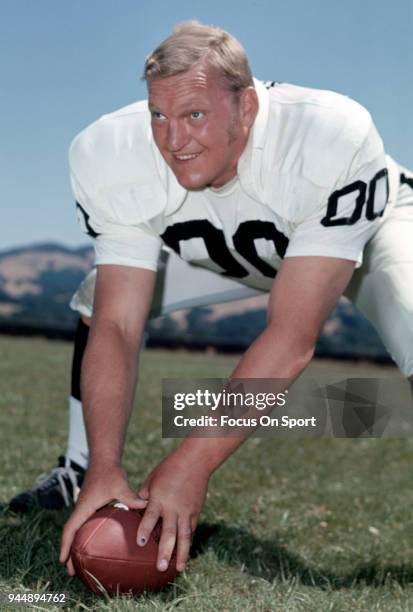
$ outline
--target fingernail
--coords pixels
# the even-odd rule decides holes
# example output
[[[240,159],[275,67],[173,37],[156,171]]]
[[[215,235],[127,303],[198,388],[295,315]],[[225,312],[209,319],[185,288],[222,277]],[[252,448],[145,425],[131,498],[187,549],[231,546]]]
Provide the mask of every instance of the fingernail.
[[[141,537],[138,541],[139,546],[140,545],[144,545],[146,543],[146,539],[145,537]]]
[[[158,569],[161,571],[165,571],[166,570],[168,566],[168,562],[164,559],[160,561],[158,565]]]

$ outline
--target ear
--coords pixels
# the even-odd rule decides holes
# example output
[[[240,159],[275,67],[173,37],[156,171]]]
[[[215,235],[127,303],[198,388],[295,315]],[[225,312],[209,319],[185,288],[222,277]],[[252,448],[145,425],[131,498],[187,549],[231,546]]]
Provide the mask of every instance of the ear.
[[[258,112],[259,105],[258,98],[256,91],[253,86],[248,87],[242,92],[240,101],[241,117],[241,121],[244,127],[251,128],[255,120],[256,116]]]

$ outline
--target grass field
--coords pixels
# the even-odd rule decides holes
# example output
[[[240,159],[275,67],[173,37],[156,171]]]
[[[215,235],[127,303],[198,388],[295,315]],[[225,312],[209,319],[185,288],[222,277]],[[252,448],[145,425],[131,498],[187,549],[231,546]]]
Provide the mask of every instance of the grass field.
[[[291,611],[413,611],[413,481],[412,476],[413,440],[355,440],[331,439],[296,441],[250,440],[213,476],[190,563],[186,571],[166,593],[135,598],[97,599],[76,579],[70,579],[57,562],[59,535],[68,513],[41,513],[18,517],[7,512],[7,501],[43,471],[48,470],[65,447],[67,423],[66,402],[72,346],[64,343],[0,337],[0,439],[2,462],[0,477],[0,591],[69,591],[72,610],[118,610],[214,612]],[[222,377],[229,374],[238,358],[233,357],[148,350],[142,357],[141,382],[124,459],[131,483],[137,486],[147,472],[174,444],[161,438],[160,382],[163,377]],[[311,367],[315,375],[335,372],[341,375],[399,376],[394,368],[362,364],[315,362]],[[12,609],[3,603],[2,610]]]

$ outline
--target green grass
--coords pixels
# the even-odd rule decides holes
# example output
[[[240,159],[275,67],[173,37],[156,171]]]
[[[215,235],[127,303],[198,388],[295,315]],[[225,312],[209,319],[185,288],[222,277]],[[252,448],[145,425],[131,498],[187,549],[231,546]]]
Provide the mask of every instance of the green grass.
[[[63,343],[34,340],[0,338],[0,443],[2,451],[2,468],[0,476],[0,591],[69,591],[72,610],[118,610],[214,612],[229,611],[378,611],[413,610],[413,515],[413,493],[412,480],[413,440],[356,440],[330,439],[285,441],[252,439],[246,444],[213,476],[191,560],[185,573],[164,593],[137,598],[97,599],[76,579],[70,579],[57,561],[60,532],[68,513],[41,513],[18,517],[7,512],[7,501],[43,471],[49,470],[65,447],[67,423],[66,398],[69,381],[71,345]],[[238,359],[234,357],[148,350],[142,357],[140,386],[125,453],[125,465],[132,484],[137,486],[149,470],[174,444],[160,438],[161,422],[160,390],[162,377],[226,377]],[[362,364],[315,362],[311,366],[312,374],[398,376],[396,369]]]

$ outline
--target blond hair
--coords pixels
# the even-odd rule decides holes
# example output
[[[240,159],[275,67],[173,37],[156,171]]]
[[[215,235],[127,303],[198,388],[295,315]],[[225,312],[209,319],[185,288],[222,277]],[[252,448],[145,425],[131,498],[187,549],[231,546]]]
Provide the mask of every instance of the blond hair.
[[[204,25],[196,21],[189,21],[176,26],[172,34],[161,43],[146,59],[143,78],[148,82],[185,72],[198,62],[206,61],[212,68],[216,69],[230,91],[237,93],[249,86],[253,86],[253,80],[251,71],[244,48],[233,36],[221,28]]]

